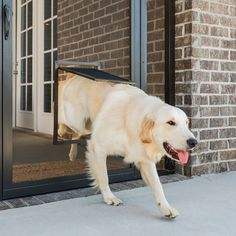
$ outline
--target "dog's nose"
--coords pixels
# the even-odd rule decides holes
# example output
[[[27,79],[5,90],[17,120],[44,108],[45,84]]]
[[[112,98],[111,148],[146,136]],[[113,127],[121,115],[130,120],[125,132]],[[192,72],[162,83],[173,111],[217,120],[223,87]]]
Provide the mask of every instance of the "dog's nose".
[[[197,144],[198,143],[196,139],[192,138],[191,138],[187,140],[187,143],[190,148],[194,148]]]

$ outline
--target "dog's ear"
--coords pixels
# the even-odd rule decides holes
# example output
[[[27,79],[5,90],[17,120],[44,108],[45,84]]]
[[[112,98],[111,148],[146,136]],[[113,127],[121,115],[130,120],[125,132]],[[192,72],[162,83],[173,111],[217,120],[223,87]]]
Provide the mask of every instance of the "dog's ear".
[[[155,123],[152,119],[145,117],[142,122],[141,127],[140,137],[141,141],[145,144],[151,143],[152,141],[152,128],[154,127]]]

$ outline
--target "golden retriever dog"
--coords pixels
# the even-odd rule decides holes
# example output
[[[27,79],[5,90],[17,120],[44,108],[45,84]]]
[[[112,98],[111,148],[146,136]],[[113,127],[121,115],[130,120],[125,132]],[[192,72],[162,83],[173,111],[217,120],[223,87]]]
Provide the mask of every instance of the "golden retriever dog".
[[[197,142],[194,136],[188,128],[189,121],[185,113],[178,108],[168,105],[156,97],[147,95],[144,91],[133,86],[121,84],[112,84],[104,82],[96,82],[76,76],[70,80],[65,82],[61,91],[59,106],[61,108],[59,121],[60,125],[59,132],[62,135],[64,127],[68,127],[79,136],[92,132],[91,137],[87,144],[87,150],[86,155],[89,173],[95,187],[99,189],[103,196],[104,202],[110,205],[118,205],[123,202],[110,191],[108,180],[106,161],[109,155],[118,156],[123,156],[126,163],[134,163],[139,170],[143,179],[151,188],[153,192],[158,206],[162,214],[169,218],[174,218],[178,215],[178,211],[169,204],[165,197],[159,178],[156,167],[156,163],[166,156],[185,165],[188,160],[188,152],[196,146]],[[89,129],[86,125],[89,119],[92,125]]]
[[[112,205],[118,205],[122,203],[111,191],[108,184],[108,179],[106,161],[108,155],[116,155],[123,156],[126,163],[134,163],[136,167],[140,170],[142,178],[151,187],[158,205],[162,214],[169,218],[174,218],[178,215],[178,211],[169,204],[165,197],[159,178],[156,167],[156,163],[160,161],[163,156],[167,156],[175,161],[186,164],[188,160],[188,152],[196,146],[197,142],[194,136],[188,128],[189,121],[185,113],[178,108],[169,105],[160,100],[159,98],[148,95],[141,90],[132,86],[126,85],[115,85],[107,95],[99,112],[96,118],[93,122],[93,126],[91,138],[88,142],[86,155],[89,169],[89,173],[94,185],[101,191],[105,203]]]

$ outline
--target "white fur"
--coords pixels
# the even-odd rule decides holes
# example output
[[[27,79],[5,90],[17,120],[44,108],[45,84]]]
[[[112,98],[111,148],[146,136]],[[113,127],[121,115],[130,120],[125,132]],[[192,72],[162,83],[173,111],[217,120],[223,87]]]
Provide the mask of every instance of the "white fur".
[[[168,155],[163,148],[163,142],[167,142],[177,149],[186,150],[188,148],[186,140],[194,137],[188,128],[188,120],[184,112],[177,108],[167,105],[158,98],[149,96],[139,89],[126,85],[121,85],[113,88],[106,98],[104,103],[96,119],[93,124],[93,130],[91,138],[88,142],[87,158],[90,171],[90,175],[94,181],[95,186],[97,186],[101,192],[106,203],[117,205],[122,201],[115,197],[109,188],[106,163],[106,159],[108,155],[120,155],[124,157],[124,161],[128,163],[134,163],[140,170],[142,176],[145,181],[151,188],[154,193],[157,203],[162,213],[169,218],[175,218],[178,214],[177,210],[171,207],[165,198],[155,165],[164,155]],[[145,119],[152,120],[154,125],[151,131],[151,143],[143,143],[140,137],[142,127],[142,123]],[[174,128],[166,123],[170,120],[174,120],[177,124]]]
[[[58,133],[62,138],[66,134],[72,134],[73,139],[77,139],[84,135],[90,134],[91,132],[90,127],[86,127],[86,123],[89,119],[92,123],[94,121],[101,106],[107,94],[113,86],[109,83],[101,82],[97,82],[86,79],[80,76],[74,76],[66,80],[59,82],[58,107],[58,122],[59,126]],[[76,160],[77,154],[77,144],[71,144],[71,148],[69,153],[69,157],[71,161]],[[67,131],[69,127],[70,131]]]
[[[123,202],[114,195],[109,188],[106,161],[108,155],[119,155],[124,157],[124,161],[128,163],[134,163],[141,173],[143,180],[151,187],[158,205],[162,214],[170,218],[174,218],[178,215],[178,211],[170,206],[165,197],[156,168],[156,163],[165,155],[170,157],[163,147],[163,143],[167,142],[176,149],[186,151],[188,150],[187,139],[194,137],[188,128],[188,120],[185,114],[182,110],[166,104],[157,97],[149,96],[141,90],[132,86],[126,85],[113,85],[106,90],[101,102],[95,113],[91,111],[91,103],[87,102],[90,98],[87,97],[85,85],[85,90],[81,97],[83,109],[77,105],[69,109],[79,109],[70,113],[77,112],[80,118],[76,119],[72,116],[71,121],[76,127],[85,127],[84,124],[76,124],[76,122],[81,122],[81,117],[91,117],[91,113],[96,114],[92,119],[92,133],[91,138],[88,142],[86,157],[90,176],[93,181],[93,185],[100,190],[106,203],[110,205],[118,205]],[[176,122],[175,127],[168,124],[169,120]],[[75,131],[83,134],[83,129]]]

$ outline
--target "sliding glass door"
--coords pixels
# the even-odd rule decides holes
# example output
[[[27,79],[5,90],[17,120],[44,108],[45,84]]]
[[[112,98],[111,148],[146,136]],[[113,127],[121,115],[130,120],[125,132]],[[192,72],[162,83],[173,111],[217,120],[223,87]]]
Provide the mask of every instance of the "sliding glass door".
[[[3,120],[2,125],[3,162],[0,162],[0,167],[2,171],[1,177],[3,178],[3,182],[1,197],[5,199],[9,198],[81,187],[89,184],[85,171],[86,164],[85,160],[86,140],[82,140],[72,146],[77,149],[77,154],[73,160],[69,156],[71,148],[71,144],[53,145],[53,126],[54,86],[54,63],[58,56],[58,35],[63,32],[58,32],[58,6],[62,7],[59,0],[5,0],[0,2],[2,6],[7,5],[5,13],[5,27],[2,38],[3,42],[3,61],[0,62],[3,67],[3,86],[1,90],[1,95],[3,108],[1,117]],[[119,181],[133,179],[139,177],[138,173],[133,166],[123,163],[122,158],[110,158],[108,162],[110,181]],[[130,12],[127,16],[127,22],[132,21]],[[5,36],[8,29],[9,33],[8,37]],[[130,65],[126,67],[130,69]]]

